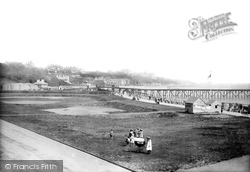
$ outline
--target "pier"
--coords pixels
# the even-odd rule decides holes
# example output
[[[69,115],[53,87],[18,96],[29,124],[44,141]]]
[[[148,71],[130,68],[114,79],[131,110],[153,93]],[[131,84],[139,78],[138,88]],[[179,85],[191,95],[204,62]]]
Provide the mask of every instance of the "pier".
[[[203,99],[214,99],[218,100],[223,99],[242,99],[249,100],[250,102],[250,89],[182,89],[178,88],[178,89],[171,88],[167,89],[157,88],[148,88],[138,87],[121,86],[117,87],[104,87],[115,93],[122,94],[127,94],[131,96],[140,97],[138,98],[154,99],[156,98],[161,100],[164,102],[181,104],[186,100],[191,97],[199,97]]]

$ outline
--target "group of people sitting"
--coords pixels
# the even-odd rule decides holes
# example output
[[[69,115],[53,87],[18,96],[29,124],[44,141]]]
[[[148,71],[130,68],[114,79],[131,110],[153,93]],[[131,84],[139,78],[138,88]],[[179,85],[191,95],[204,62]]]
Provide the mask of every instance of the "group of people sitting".
[[[143,130],[139,128],[138,128],[134,130],[132,129],[130,129],[128,137],[126,139],[127,144],[131,145],[129,146],[135,146],[133,145],[139,146],[137,147],[141,150],[143,150],[143,146],[144,148],[146,145],[146,150],[148,154],[150,154],[152,150],[152,143],[150,137],[147,137],[147,140],[144,139]]]
[[[132,129],[130,129],[129,136],[130,137],[143,138],[143,130],[139,128],[138,128],[134,130]]]

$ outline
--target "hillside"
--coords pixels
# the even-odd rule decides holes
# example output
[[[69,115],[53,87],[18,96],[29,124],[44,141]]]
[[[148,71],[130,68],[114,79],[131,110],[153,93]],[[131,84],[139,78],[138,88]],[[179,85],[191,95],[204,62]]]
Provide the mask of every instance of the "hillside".
[[[67,85],[67,83],[63,81],[66,80],[73,85],[79,85],[83,83],[89,82],[91,83],[94,79],[98,78],[105,79],[130,79],[130,85],[159,85],[180,84],[182,81],[173,80],[155,76],[153,74],[137,73],[127,72],[123,71],[113,72],[87,71],[74,67],[64,67],[57,65],[50,65],[45,68],[38,68],[34,66],[32,62],[26,63],[28,64],[24,64],[17,62],[8,62],[6,63],[0,63],[0,71],[1,85],[13,81],[13,82],[32,83],[36,82],[39,79],[43,79],[51,86]],[[63,78],[65,79],[58,79],[58,76]]]

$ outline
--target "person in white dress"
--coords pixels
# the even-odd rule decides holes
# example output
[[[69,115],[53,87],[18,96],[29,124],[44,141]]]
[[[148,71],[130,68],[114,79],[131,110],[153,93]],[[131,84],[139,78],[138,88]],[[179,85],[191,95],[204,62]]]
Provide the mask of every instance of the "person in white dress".
[[[147,137],[146,151],[149,155],[152,151],[152,142],[150,137]]]

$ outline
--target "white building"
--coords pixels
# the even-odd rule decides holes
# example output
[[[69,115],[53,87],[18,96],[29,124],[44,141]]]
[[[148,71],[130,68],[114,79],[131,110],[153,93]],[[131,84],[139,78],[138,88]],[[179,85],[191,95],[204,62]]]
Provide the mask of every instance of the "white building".
[[[201,98],[197,97],[190,97],[185,103],[185,111],[188,113],[193,113],[206,112],[207,106],[206,104]]]
[[[208,112],[216,112],[221,113],[221,103],[217,102],[219,101],[214,100],[210,100],[206,103],[207,105]]]
[[[33,84],[36,85],[40,88],[47,88],[48,87],[48,83],[45,82],[44,79],[40,79],[42,80],[38,80]]]
[[[2,86],[2,90],[5,91],[28,91],[37,90],[39,89],[37,85],[29,83],[9,83],[11,84],[6,84]]]

